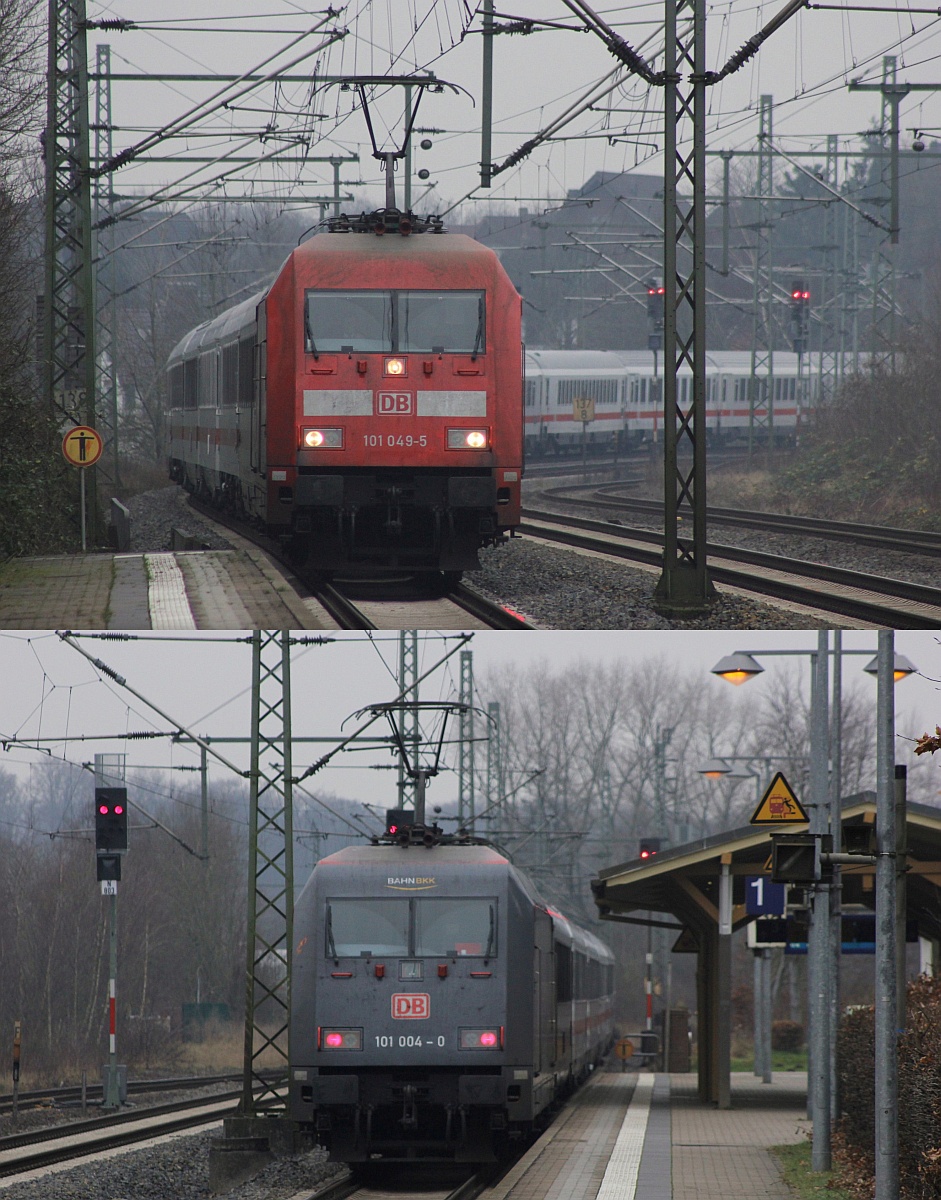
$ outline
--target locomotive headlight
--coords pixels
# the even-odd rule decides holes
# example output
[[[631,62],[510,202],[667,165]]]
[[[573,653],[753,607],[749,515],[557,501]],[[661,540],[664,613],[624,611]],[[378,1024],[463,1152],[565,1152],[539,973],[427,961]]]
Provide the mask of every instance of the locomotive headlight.
[[[459,1031],[459,1049],[466,1050],[490,1050],[503,1048],[503,1027],[482,1028],[484,1029],[464,1028]]]
[[[448,429],[447,434],[447,448],[454,450],[485,450],[489,448],[488,432],[484,429]]]
[[[301,433],[301,447],[315,449],[343,449],[343,428],[302,428]]]
[[[344,1028],[340,1029],[332,1028],[321,1028],[318,1032],[318,1048],[326,1049],[363,1050],[363,1029]]]
[[[407,373],[405,358],[393,357],[384,359],[383,372],[385,376],[394,377],[404,377]]]

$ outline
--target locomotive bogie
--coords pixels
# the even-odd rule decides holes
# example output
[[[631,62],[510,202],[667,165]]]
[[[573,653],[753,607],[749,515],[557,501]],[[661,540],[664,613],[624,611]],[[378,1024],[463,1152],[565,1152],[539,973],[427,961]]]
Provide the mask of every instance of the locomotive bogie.
[[[354,847],[325,859],[317,866],[296,907],[290,1099],[292,1117],[315,1132],[337,1161],[427,1158],[480,1162],[498,1156],[508,1139],[526,1134],[554,1102],[601,1057],[611,1040],[611,956],[599,941],[543,907],[526,877],[488,846]]]

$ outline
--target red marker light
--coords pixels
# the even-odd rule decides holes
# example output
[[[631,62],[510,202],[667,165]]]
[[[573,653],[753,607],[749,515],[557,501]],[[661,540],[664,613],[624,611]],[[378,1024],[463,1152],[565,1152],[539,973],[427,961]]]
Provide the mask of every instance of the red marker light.
[[[330,1047],[341,1047],[343,1044],[343,1036],[339,1033],[334,1032],[326,1034],[326,1045]]]
[[[124,811],[123,806],[117,804],[114,809],[115,815],[122,815]]]
[[[106,805],[99,805],[99,813],[102,815],[107,815],[109,812],[109,807]]]
[[[490,1047],[496,1045],[497,1041],[497,1035],[493,1032],[483,1032],[480,1037],[480,1041],[481,1045]]]

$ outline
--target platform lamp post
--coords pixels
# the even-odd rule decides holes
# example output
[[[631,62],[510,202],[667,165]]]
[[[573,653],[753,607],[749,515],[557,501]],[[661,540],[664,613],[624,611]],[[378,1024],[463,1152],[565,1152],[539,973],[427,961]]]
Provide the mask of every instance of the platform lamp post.
[[[832,953],[830,939],[830,883],[822,879],[813,885],[810,927],[808,938],[809,1010],[810,1029],[808,1098],[813,1127],[812,1170],[829,1170],[831,1165],[831,1098],[835,1066],[831,1050],[830,999],[835,998],[840,956]],[[831,809],[839,809],[839,796],[832,806],[829,802],[829,736],[828,665],[830,653],[828,630],[820,630],[816,650],[781,650],[739,651],[722,659],[711,672],[738,686],[764,672],[754,655],[810,657],[811,671],[810,831],[817,836],[828,833]],[[890,1043],[894,1062],[894,1035],[897,1005],[895,848],[897,840],[891,782],[894,743],[893,704],[884,695],[891,682],[897,682],[917,670],[907,658],[884,648],[884,639],[894,635],[880,630],[876,669],[880,683],[877,707],[877,771],[881,796],[886,771],[890,778],[888,813],[879,822],[879,858],[886,881],[891,866],[892,882],[884,885],[882,913],[887,927],[883,935],[884,955],[892,954],[892,984],[884,989],[891,996],[891,1030],[883,1030],[882,1043]],[[877,1143],[880,1118],[887,1128],[883,1140],[892,1141],[890,1126],[895,1117],[884,1112],[889,1106],[894,1110],[897,1099],[897,1075],[892,1076],[892,1067],[883,1066],[882,1114],[880,1110],[880,1078],[877,1064],[876,1101]],[[877,1059],[879,1054],[880,1004],[888,1005],[877,987]],[[871,650],[848,650],[837,644],[842,655],[871,655]],[[890,1192],[880,1193],[877,1180],[877,1200],[891,1200]],[[877,974],[882,960],[877,941]],[[895,1125],[895,1160],[897,1165],[897,1121]],[[834,755],[838,760],[841,748],[834,746]],[[877,908],[880,897],[877,873]],[[892,723],[891,735],[885,727]],[[877,917],[877,937],[881,918]]]

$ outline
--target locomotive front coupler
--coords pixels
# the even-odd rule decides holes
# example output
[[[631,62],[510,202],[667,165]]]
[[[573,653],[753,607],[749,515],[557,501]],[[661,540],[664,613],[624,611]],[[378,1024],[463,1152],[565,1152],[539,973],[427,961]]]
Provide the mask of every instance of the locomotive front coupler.
[[[403,1114],[398,1123],[405,1128],[417,1128],[418,1123],[416,1103],[417,1089],[412,1085],[406,1085],[403,1089]]]

